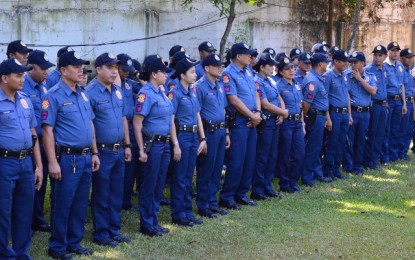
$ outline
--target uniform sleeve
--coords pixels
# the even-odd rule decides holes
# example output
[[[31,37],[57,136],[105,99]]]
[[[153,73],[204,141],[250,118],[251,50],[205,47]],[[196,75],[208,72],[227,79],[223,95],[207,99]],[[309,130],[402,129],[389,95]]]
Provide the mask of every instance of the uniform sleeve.
[[[195,90],[196,89],[195,93],[196,91],[196,96],[201,107],[203,105],[203,101],[204,97],[203,99],[204,93],[203,95],[203,90],[201,89],[196,85],[194,85]]]
[[[134,114],[137,115],[141,115],[145,117],[149,114],[152,106],[151,98],[145,93],[143,92],[139,93],[136,99],[135,100],[135,107]]]
[[[237,87],[235,82],[233,78],[231,77],[229,73],[224,73],[222,77],[222,81],[224,86],[224,90],[227,96],[228,95],[237,95]]]
[[[55,99],[52,95],[47,94],[43,100],[42,103],[42,109],[41,116],[42,124],[47,124],[53,127],[55,126],[57,116],[58,108],[58,104]]]
[[[30,126],[30,128],[34,128],[37,127],[38,124],[37,121],[35,114],[34,108],[32,103],[29,97],[28,99],[26,99],[31,111]]]
[[[258,95],[261,100],[267,98],[265,90],[264,84],[258,81],[255,81],[256,90],[258,94]]]
[[[303,99],[305,102],[312,103],[314,99],[317,92],[318,92],[318,88],[317,88],[315,83],[313,82],[308,82],[308,83],[304,85],[303,92]]]
[[[195,101],[196,105],[196,111],[199,112],[201,111],[201,103],[199,101],[197,94],[198,91],[199,93],[199,88],[198,90],[197,86],[193,86],[192,88],[194,96],[193,97],[196,102]]]
[[[376,89],[377,89],[377,80],[375,75],[373,74],[369,74],[369,82],[368,82],[370,86]]]
[[[327,93],[329,94],[330,91],[331,79],[330,75],[327,73],[326,72],[323,76],[324,85]]]
[[[179,102],[179,98],[177,94],[177,93],[173,92],[175,91],[173,90],[168,93],[168,97],[171,101],[173,106],[173,113],[174,115],[177,111],[178,106]]]
[[[91,105],[90,100],[91,100],[87,92],[85,91],[81,91],[86,95],[87,99],[87,103],[86,101],[87,104],[90,108],[90,119],[93,120],[95,119],[95,115]]]

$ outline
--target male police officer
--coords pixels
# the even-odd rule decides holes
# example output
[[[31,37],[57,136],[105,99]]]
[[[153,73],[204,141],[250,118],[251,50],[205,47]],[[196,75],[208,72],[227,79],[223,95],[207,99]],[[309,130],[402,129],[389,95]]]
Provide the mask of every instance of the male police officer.
[[[377,90],[376,85],[376,81],[374,75],[364,70],[366,58],[362,52],[358,51],[352,53],[349,58],[351,69],[346,72],[348,82],[350,89],[349,91],[353,122],[348,131],[348,141],[346,145],[346,150],[343,162],[343,169],[347,172],[359,175],[363,174],[363,166],[365,143],[365,139],[369,125],[370,120],[371,100],[371,96],[375,94]]]
[[[32,50],[33,49],[28,48],[24,42],[20,40],[16,40],[9,43],[7,48],[7,52],[6,52],[8,59],[13,58],[19,61],[22,65],[26,66],[28,61],[27,59],[28,55]]]
[[[28,67],[22,66],[20,62],[15,59],[4,60],[0,65],[0,164],[0,196],[1,200],[0,207],[0,259],[31,259],[28,253],[31,243],[31,218],[33,207],[34,189],[39,190],[42,184],[42,163],[38,144],[36,141],[36,119],[33,106],[28,96],[21,91],[24,80],[24,72],[29,71]],[[35,165],[35,175],[33,174],[32,153]],[[9,246],[9,239],[10,235],[12,239],[12,247]]]
[[[387,128],[384,142],[383,151],[384,155],[382,159],[384,164],[388,164],[399,159],[398,154],[398,143],[400,131],[399,131],[402,115],[407,114],[407,109],[405,96],[404,77],[404,66],[398,59],[400,48],[399,44],[396,42],[391,42],[387,45],[388,53],[388,58],[384,61],[387,78],[386,85],[388,100],[389,110]]]
[[[48,93],[42,103],[42,111],[41,115],[44,147],[49,163],[49,172],[51,180],[51,215],[52,233],[49,242],[49,256],[58,259],[71,259],[71,254],[67,251],[82,255],[91,255],[93,250],[79,246],[83,237],[91,180],[91,170],[96,172],[99,168],[98,152],[95,145],[93,120],[94,116],[85,90],[78,85],[82,78],[82,65],[90,62],[81,59],[79,54],[73,51],[69,51],[59,57],[59,64],[61,79]]]
[[[311,69],[311,55],[306,52],[302,52],[298,57],[298,65],[296,69],[295,78],[296,82],[301,85],[302,85],[302,83],[304,78]]]
[[[411,73],[413,62],[413,57],[415,56],[409,48],[406,48],[400,51],[400,60],[404,67],[404,82],[406,103],[407,107],[407,111],[406,115],[402,116],[400,129],[401,133],[399,137],[398,146],[398,153],[399,159],[409,160],[409,157],[407,153],[411,142],[414,123],[413,119],[414,109],[414,87],[415,83],[413,77]]]
[[[247,68],[251,61],[251,57],[256,51],[249,48],[246,44],[241,42],[233,45],[231,49],[232,62],[224,71],[222,79],[229,104],[229,109],[234,119],[231,126],[230,135],[232,145],[230,149],[230,159],[223,187],[220,196],[219,205],[230,209],[240,209],[238,204],[255,206],[256,202],[248,199],[246,193],[250,187],[255,166],[256,141],[257,139],[255,126],[261,122],[260,109],[260,101],[257,94],[253,76]]]
[[[341,174],[340,167],[343,157],[343,152],[349,127],[352,123],[352,119],[350,110],[349,87],[345,71],[348,66],[348,55],[344,50],[340,49],[333,54],[333,70],[326,72],[323,76],[325,83],[326,91],[328,92],[330,117],[331,124],[329,123],[327,128],[330,132],[324,157],[323,171],[326,177],[337,178],[345,178],[345,176]]]
[[[299,57],[301,53],[302,55],[302,51],[298,48],[293,48],[290,52],[289,56],[291,61],[291,63],[293,63],[295,67],[296,69],[299,63]]]
[[[199,215],[210,218],[214,217],[218,214],[225,215],[227,212],[218,208],[218,204],[216,194],[220,186],[220,179],[225,156],[225,149],[230,147],[229,131],[225,126],[225,108],[227,104],[223,86],[218,80],[222,73],[222,63],[218,55],[210,54],[201,62],[204,69],[204,74],[201,79],[196,82],[194,86],[201,108],[200,112],[204,127],[204,131],[209,149],[205,155],[199,155],[198,162],[198,169],[196,182],[197,188],[196,202]]]
[[[367,135],[365,154],[364,166],[371,169],[376,169],[379,165],[379,160],[382,154],[382,146],[384,142],[386,128],[387,126],[388,107],[386,85],[386,72],[384,68],[384,62],[386,58],[387,52],[386,48],[382,45],[376,45],[373,50],[373,62],[365,67],[366,71],[373,74],[376,78],[377,86],[376,94],[372,96],[372,109],[370,113],[370,118],[369,127]]]
[[[35,191],[33,218],[32,229],[35,231],[50,232],[50,227],[45,218],[43,210],[47,183],[48,170],[47,169],[48,162],[42,146],[41,115],[41,104],[43,99],[47,92],[46,86],[44,82],[47,75],[47,70],[55,65],[50,62],[45,52],[39,50],[30,51],[28,58],[28,63],[32,68],[25,76],[25,81],[23,86],[23,90],[29,97],[33,105],[37,122],[36,130],[42,155],[42,164],[46,166],[43,168],[43,181],[41,189],[39,191]]]
[[[200,57],[200,61],[199,62],[195,67],[197,76],[197,80],[199,80],[204,74],[204,69],[202,63],[202,62],[208,55],[213,54],[217,51],[209,41],[203,41],[198,47]]]
[[[96,58],[95,63],[97,77],[88,85],[87,90],[91,106],[95,115],[94,124],[96,136],[96,142],[97,148],[100,154],[101,163],[100,168],[97,173],[93,175],[92,182],[92,199],[91,206],[93,215],[94,231],[94,242],[100,245],[109,246],[113,247],[122,242],[131,242],[130,238],[121,235],[119,231],[121,227],[121,214],[123,198],[124,175],[125,169],[125,161],[131,161],[131,144],[128,129],[128,125],[125,115],[125,107],[121,88],[113,84],[117,77],[118,68],[117,63],[119,62],[114,55],[108,53],[104,53]],[[125,150],[124,143],[126,144]]]
[[[305,120],[306,126],[306,134],[305,138],[306,144],[306,152],[304,164],[304,172],[302,178],[302,183],[308,186],[313,186],[315,181],[326,182],[330,182],[333,180],[328,177],[324,177],[321,168],[321,161],[320,159],[321,149],[323,145],[323,137],[326,120],[330,123],[329,112],[328,114],[329,105],[328,96],[324,85],[323,74],[326,70],[329,61],[324,54],[316,53],[311,59],[312,69],[305,77],[302,83],[303,89],[303,112],[306,116]]]
[[[54,70],[49,73],[46,80],[46,85],[48,89],[52,88],[55,84],[57,84],[60,79],[60,75],[61,77],[59,66],[57,66]],[[59,64],[59,57],[63,54],[69,51],[73,51],[72,47],[66,46],[58,50],[57,55],[56,63]]]

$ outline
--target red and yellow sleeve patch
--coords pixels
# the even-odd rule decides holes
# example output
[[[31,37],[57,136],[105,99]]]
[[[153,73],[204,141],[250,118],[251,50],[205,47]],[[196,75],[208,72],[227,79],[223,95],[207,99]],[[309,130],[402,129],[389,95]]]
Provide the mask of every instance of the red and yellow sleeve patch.
[[[310,84],[309,87],[309,91],[314,91],[315,89],[315,85],[314,84]]]
[[[229,76],[228,75],[224,75],[222,79],[223,83],[225,84],[229,83]]]
[[[144,103],[144,102],[146,98],[146,94],[145,93],[141,93],[141,95],[140,93],[137,99],[138,102],[140,103]]]
[[[47,110],[50,104],[49,100],[48,99],[44,99],[46,100],[43,100],[42,105],[42,110]]]
[[[174,93],[173,92],[169,92],[168,95],[168,97],[171,101],[173,99],[174,95]]]

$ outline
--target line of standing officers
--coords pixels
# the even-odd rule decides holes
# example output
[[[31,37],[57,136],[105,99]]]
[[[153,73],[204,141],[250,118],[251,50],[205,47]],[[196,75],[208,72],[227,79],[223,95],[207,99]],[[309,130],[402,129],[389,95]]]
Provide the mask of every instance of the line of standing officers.
[[[301,192],[300,184],[311,187],[317,182],[329,182],[347,177],[346,173],[361,175],[365,169],[375,169],[382,164],[409,159],[408,152],[413,134],[414,98],[413,55],[409,48],[401,49],[397,42],[373,47],[373,63],[367,64],[364,53],[357,51],[350,54],[337,47],[329,48],[324,42],[315,44],[310,54],[295,48],[287,55],[268,48],[259,54],[244,43],[235,43],[228,52],[226,69],[210,41],[199,44],[200,62],[191,59],[180,44],[170,49],[170,67],[156,54],[147,56],[142,65],[126,54],[102,53],[95,60],[96,77],[86,85],[85,76],[89,71],[83,66],[90,64],[68,46],[58,51],[56,68],[48,74],[48,69],[55,66],[43,51],[29,49],[21,40],[10,42],[7,51],[8,59],[0,64],[0,221],[0,259],[30,259],[29,250],[33,231],[51,232],[48,255],[56,259],[71,259],[72,255],[92,255],[93,250],[81,246],[91,188],[91,204],[94,243],[115,248],[119,243],[128,243],[132,240],[120,232],[122,210],[138,210],[140,217],[140,233],[149,236],[160,236],[171,231],[160,225],[158,217],[162,201],[171,204],[171,217],[174,224],[186,227],[202,224],[204,219],[194,216],[192,195],[196,197],[197,214],[208,219],[228,214],[228,210],[239,210],[241,205],[256,206],[258,201],[282,197],[271,184],[276,176],[279,180],[279,191],[289,193]],[[51,189],[50,226],[44,215],[44,203],[48,176]],[[139,192],[139,207],[131,205],[135,183]],[[166,201],[163,194],[166,184],[170,187],[170,202]],[[195,168],[197,173],[195,195],[193,189],[193,180]],[[221,187],[221,178],[224,164],[227,170]]]

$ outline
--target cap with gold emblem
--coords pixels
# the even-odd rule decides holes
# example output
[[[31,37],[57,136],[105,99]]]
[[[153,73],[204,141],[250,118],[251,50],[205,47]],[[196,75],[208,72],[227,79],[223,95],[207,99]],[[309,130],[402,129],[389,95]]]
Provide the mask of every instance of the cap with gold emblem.
[[[83,60],[79,54],[79,53],[72,51],[70,51],[63,54],[59,57],[59,61],[58,65],[59,69],[66,66],[70,65],[74,66],[83,65],[89,65],[90,63],[89,61]]]
[[[23,53],[27,53],[33,51],[33,50],[27,47],[25,43],[21,40],[16,40],[9,43],[7,49],[7,53],[5,54],[9,55],[11,53],[17,53],[15,52]]]

